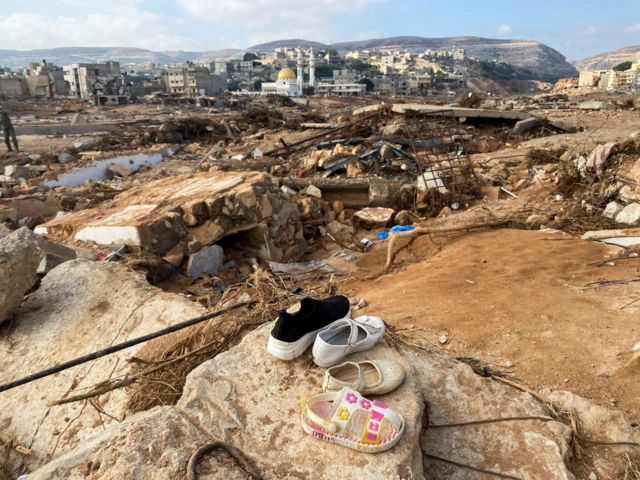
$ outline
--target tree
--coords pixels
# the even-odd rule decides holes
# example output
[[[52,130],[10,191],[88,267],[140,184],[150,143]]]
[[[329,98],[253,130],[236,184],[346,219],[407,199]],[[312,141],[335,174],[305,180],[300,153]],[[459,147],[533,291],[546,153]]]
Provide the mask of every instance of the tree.
[[[254,91],[259,91],[262,89],[262,85],[263,81],[260,79],[256,79],[254,82],[253,87],[254,85]]]
[[[318,78],[327,77],[331,77],[333,76],[333,72],[334,70],[338,70],[340,69],[337,65],[329,64],[327,65],[318,65],[316,68],[316,77]]]
[[[331,48],[326,50],[326,54],[334,55],[335,56],[339,55],[338,51],[335,49]]]
[[[627,61],[619,64],[614,67],[613,68],[614,71],[618,71],[620,72],[630,70],[632,66],[632,62],[631,61]]]
[[[371,68],[371,65],[365,63],[360,60],[356,60],[356,61],[350,64],[351,68],[355,70],[360,73]]]
[[[374,84],[371,80],[367,78],[364,78],[357,81],[358,84],[362,84],[366,85],[366,91],[369,92],[373,90],[375,85]]]
[[[313,86],[307,86],[303,88],[303,94],[306,96],[310,96],[315,94],[315,90]]]
[[[229,80],[228,83],[228,91],[232,92],[233,91],[238,91],[240,86],[240,82],[237,80]]]
[[[243,57],[243,61],[247,62],[248,61],[253,61],[258,59],[258,56],[255,54],[250,52],[246,52]]]

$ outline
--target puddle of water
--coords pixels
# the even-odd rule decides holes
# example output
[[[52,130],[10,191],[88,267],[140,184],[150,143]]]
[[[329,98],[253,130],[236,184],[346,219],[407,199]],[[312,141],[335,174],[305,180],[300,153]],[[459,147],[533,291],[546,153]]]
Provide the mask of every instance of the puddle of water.
[[[66,187],[73,187],[81,185],[90,179],[96,181],[108,179],[108,167],[112,165],[124,165],[130,168],[133,173],[137,172],[143,165],[154,165],[162,161],[165,157],[173,155],[174,150],[170,150],[151,154],[147,153],[142,153],[134,155],[130,155],[101,160],[97,160],[87,165],[74,168],[55,177],[44,181],[42,184],[50,188],[59,186]]]

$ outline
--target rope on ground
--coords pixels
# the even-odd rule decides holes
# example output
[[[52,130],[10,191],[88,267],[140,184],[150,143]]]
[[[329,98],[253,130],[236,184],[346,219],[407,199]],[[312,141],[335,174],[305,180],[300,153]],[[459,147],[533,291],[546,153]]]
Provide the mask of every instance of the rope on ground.
[[[188,480],[197,480],[196,466],[202,457],[209,452],[216,449],[223,449],[231,455],[243,470],[251,476],[252,480],[262,480],[262,477],[258,471],[250,464],[241,451],[227,443],[219,441],[215,441],[199,448],[191,457],[187,466],[187,474]]]

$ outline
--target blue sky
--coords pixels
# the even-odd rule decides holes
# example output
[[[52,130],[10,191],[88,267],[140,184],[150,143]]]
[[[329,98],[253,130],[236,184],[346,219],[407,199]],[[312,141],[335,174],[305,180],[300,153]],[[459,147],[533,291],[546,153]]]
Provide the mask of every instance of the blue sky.
[[[210,50],[224,48],[246,48],[255,43],[287,38],[302,38],[326,43],[403,35],[413,35],[429,37],[464,36],[536,40],[557,49],[570,60],[576,60],[598,53],[632,45],[640,45],[640,0],[536,0],[459,0],[455,2],[415,0],[320,0],[312,1],[290,0],[108,0],[100,3],[83,0],[0,0],[0,29],[3,49],[26,49],[71,46],[122,46],[164,50]]]

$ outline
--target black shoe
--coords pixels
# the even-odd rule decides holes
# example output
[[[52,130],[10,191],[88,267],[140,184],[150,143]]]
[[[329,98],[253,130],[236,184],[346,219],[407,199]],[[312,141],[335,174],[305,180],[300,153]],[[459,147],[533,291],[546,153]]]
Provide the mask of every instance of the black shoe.
[[[267,349],[272,355],[284,360],[290,360],[299,356],[313,343],[318,332],[337,320],[350,317],[351,309],[349,299],[343,296],[336,296],[323,300],[317,300],[310,298],[303,298],[300,309],[296,314],[290,314],[285,311],[281,312],[270,336]]]

